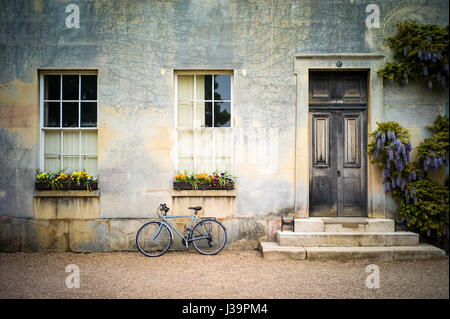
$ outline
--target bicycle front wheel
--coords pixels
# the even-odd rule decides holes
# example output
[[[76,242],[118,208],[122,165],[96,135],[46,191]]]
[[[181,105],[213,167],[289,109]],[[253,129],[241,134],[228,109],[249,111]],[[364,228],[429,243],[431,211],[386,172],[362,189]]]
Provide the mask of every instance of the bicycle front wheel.
[[[152,221],[142,226],[139,230],[136,237],[136,243],[138,248],[140,252],[146,256],[151,257],[157,257],[163,255],[169,248],[172,242],[172,236],[170,231],[168,227],[162,222]]]
[[[218,253],[225,247],[227,240],[227,236],[225,227],[219,222],[213,219],[206,219],[199,222],[193,229],[191,239],[194,246],[196,250],[200,253],[204,255],[213,255]]]

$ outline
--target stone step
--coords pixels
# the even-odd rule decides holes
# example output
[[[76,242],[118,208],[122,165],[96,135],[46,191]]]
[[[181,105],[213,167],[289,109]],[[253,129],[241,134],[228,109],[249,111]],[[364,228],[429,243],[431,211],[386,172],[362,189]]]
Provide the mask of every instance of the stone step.
[[[298,232],[395,232],[395,224],[394,220],[388,219],[362,218],[346,217],[310,217],[312,218],[299,219],[295,219],[295,231]]]
[[[378,246],[414,246],[419,244],[419,235],[412,232],[350,232],[307,232],[277,231],[276,236],[276,241],[281,246],[314,247],[337,247]]]
[[[436,247],[426,244],[422,244],[413,246],[367,247],[308,247],[280,246],[274,242],[260,242],[260,249],[263,259],[281,259],[312,260],[330,260],[341,261],[364,260],[382,261],[403,260],[410,260],[433,259],[446,258],[445,251]]]
[[[260,250],[264,259],[287,259],[302,260],[306,259],[306,252],[305,248],[301,247],[291,246],[280,246],[275,242],[260,242]]]

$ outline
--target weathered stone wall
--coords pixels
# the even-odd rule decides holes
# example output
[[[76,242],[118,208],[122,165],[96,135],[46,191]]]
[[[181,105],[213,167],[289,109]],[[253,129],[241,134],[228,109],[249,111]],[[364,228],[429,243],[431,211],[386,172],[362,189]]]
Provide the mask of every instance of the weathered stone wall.
[[[448,0],[404,1],[386,0],[378,1],[381,15],[381,28],[366,29],[366,2],[341,0],[327,1],[228,1],[142,1],[132,0],[116,1],[8,0],[1,3],[0,18],[0,216],[14,217],[5,229],[2,225],[2,241],[18,228],[22,237],[25,229],[35,229],[28,234],[46,232],[47,224],[55,228],[55,234],[71,228],[84,227],[79,220],[57,223],[33,221],[34,181],[35,170],[39,165],[39,92],[38,69],[97,69],[99,78],[98,159],[101,191],[99,213],[99,220],[129,219],[136,220],[155,217],[154,212],[159,202],[172,203],[171,184],[174,168],[174,70],[189,69],[219,69],[234,70],[234,129],[249,135],[259,130],[276,132],[278,153],[270,155],[270,162],[251,162],[247,154],[253,151],[246,141],[235,147],[246,154],[236,160],[234,173],[238,176],[235,217],[228,219],[230,235],[236,243],[247,243],[267,234],[267,230],[276,227],[275,217],[294,212],[295,190],[295,106],[296,92],[293,61],[295,55],[301,53],[372,53],[391,54],[384,46],[383,40],[394,31],[396,22],[409,18],[425,23],[448,24]],[[427,135],[423,127],[444,111],[444,92],[428,91],[414,84],[406,88],[385,86],[385,114],[410,128],[415,143]],[[67,29],[65,8],[72,2],[80,7],[80,29]],[[95,234],[107,234],[103,221],[89,227]],[[55,243],[60,248],[71,242]],[[86,235],[86,247],[91,247]]]

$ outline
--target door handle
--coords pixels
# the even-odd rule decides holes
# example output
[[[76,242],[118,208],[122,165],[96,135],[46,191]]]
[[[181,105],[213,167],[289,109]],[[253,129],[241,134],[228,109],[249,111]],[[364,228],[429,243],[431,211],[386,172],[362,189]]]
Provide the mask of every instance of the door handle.
[[[341,173],[339,169],[337,172],[337,176],[340,177],[341,175]]]

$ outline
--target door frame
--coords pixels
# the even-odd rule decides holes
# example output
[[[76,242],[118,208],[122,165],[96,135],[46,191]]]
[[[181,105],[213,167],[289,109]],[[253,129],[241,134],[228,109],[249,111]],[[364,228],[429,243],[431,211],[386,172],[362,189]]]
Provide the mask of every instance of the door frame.
[[[367,71],[368,75],[367,84],[368,95],[367,116],[367,134],[373,132],[377,127],[376,122],[384,122],[383,97],[383,79],[376,74],[385,61],[385,56],[380,54],[352,53],[354,54],[302,54],[294,57],[294,74],[296,78],[296,120],[295,135],[296,139],[295,152],[295,218],[309,218],[309,152],[310,148],[309,141],[309,71],[317,70],[332,71]],[[382,177],[381,170],[367,162],[367,180],[367,207],[366,211],[369,218],[386,218],[386,201],[382,183]]]

